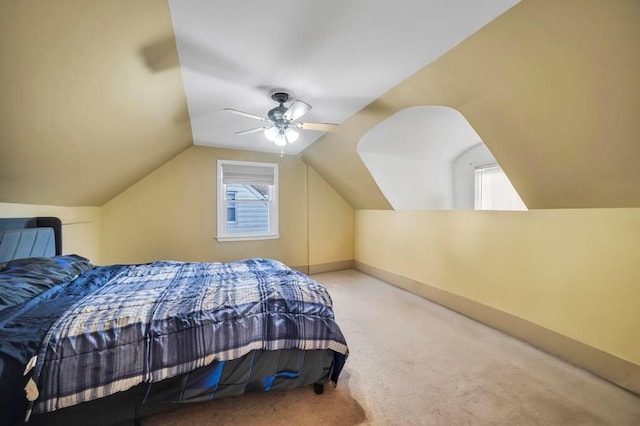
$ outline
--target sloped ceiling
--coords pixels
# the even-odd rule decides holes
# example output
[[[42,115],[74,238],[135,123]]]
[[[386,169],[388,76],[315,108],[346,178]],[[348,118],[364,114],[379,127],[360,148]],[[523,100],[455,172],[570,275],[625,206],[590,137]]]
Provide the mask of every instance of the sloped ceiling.
[[[0,88],[3,94],[0,119],[0,202],[70,205],[101,205],[191,144],[263,151],[281,151],[260,134],[236,136],[237,131],[260,126],[262,122],[228,114],[221,107],[241,109],[261,115],[276,104],[266,96],[270,90],[283,87],[314,106],[304,121],[341,122],[513,5],[519,0],[475,0],[329,1],[297,0],[222,2],[198,0],[99,1],[62,0],[4,2],[0,20]],[[323,133],[312,131],[304,132],[297,143],[285,148],[287,154],[297,154]]]
[[[595,0],[524,0],[441,57],[386,93],[342,124],[336,133],[327,135],[303,152],[303,158],[324,176],[356,209],[387,209],[391,207],[380,193],[356,152],[356,146],[368,129],[400,110],[417,105],[439,105],[455,108],[464,115],[494,155],[529,208],[640,207],[640,167],[636,164],[640,154],[640,121],[637,116],[640,109],[640,2],[633,0],[606,2]]]
[[[179,67],[156,72],[147,62],[158,56],[167,61],[178,61],[167,2],[153,0],[129,1],[124,0],[92,1],[3,1],[0,16],[0,160],[0,202],[66,205],[101,205],[166,161],[193,144],[181,76]]]
[[[515,4],[519,0],[378,0],[373,2],[369,0],[278,0],[274,1],[254,0],[215,2],[208,0],[170,0],[170,7],[195,144],[201,145],[279,153],[298,154],[323,134],[315,131],[303,131],[296,142],[282,148],[268,141],[261,132],[236,136],[236,132],[270,125],[263,122],[222,111],[225,106],[265,117],[268,110],[278,105],[267,95],[274,88],[282,88],[314,106],[310,112],[302,117],[302,121],[341,123],[395,85],[438,57]]]
[[[367,130],[398,111],[412,106],[431,105],[453,107],[463,114],[495,156],[529,208],[638,207],[640,203],[639,131],[640,91],[640,3],[636,0],[524,0],[343,122],[336,133],[324,135],[300,154],[357,209],[391,209],[358,155],[355,147]],[[182,150],[193,144],[191,129],[167,2],[153,0],[88,2],[69,0],[52,2],[5,1],[0,16],[0,94],[0,202],[70,205],[101,205]],[[360,72],[364,80],[373,70],[367,68]]]

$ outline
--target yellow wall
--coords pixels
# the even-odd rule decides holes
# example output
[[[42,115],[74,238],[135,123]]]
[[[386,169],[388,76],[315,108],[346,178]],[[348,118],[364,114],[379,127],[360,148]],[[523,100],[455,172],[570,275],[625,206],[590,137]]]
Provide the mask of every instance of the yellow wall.
[[[321,247],[314,248],[313,259],[318,262],[353,259],[353,246],[342,242],[352,233],[353,211],[344,207],[333,190],[318,176],[312,173],[311,184],[307,189],[307,165],[297,157],[194,146],[180,154],[104,205],[102,209],[102,262],[107,263],[132,263],[163,259],[198,261],[224,261],[252,257],[267,257],[280,260],[291,266],[305,266],[309,264],[307,203],[314,205],[313,223],[314,235],[326,235],[329,241]],[[216,159],[269,162],[279,163],[279,240],[216,242]],[[327,215],[348,216],[343,219],[321,219]],[[328,203],[315,203],[315,196]]]
[[[0,203],[0,218],[20,217],[51,216],[60,218],[62,222],[62,242],[63,254],[77,254],[89,258],[95,263],[100,263],[100,234],[101,222],[100,207],[68,207],[43,205]]]
[[[358,210],[355,214],[355,261],[432,286],[481,303],[516,316],[633,363],[640,365],[640,308],[640,268],[637,260],[640,249],[640,209],[539,210],[524,212],[456,211],[386,211]]]
[[[308,172],[309,204],[308,209],[309,231],[309,265],[317,265],[354,259],[354,225],[353,221],[354,213],[353,208],[309,165]]]

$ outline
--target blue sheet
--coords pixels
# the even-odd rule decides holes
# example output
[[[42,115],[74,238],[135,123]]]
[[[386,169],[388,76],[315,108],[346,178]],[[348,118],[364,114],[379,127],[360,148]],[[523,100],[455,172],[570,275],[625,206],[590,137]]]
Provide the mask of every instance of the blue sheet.
[[[188,372],[216,361],[235,360],[253,350],[304,349],[332,349],[337,355],[332,379],[336,382],[348,351],[345,339],[335,321],[330,297],[323,286],[305,275],[276,261],[265,259],[249,259],[230,263],[155,262],[142,265],[116,265],[95,268],[68,282],[57,285],[28,302],[0,312],[0,355],[24,364],[34,355],[38,355],[35,367],[26,377],[36,382],[40,395],[31,408],[36,413],[48,412],[122,391],[143,382],[153,383]]]
[[[12,306],[19,305],[44,292],[56,286],[73,280],[81,274],[94,268],[93,264],[88,259],[75,255],[67,255],[52,257],[38,257],[13,260],[5,264],[0,270],[0,311]]]

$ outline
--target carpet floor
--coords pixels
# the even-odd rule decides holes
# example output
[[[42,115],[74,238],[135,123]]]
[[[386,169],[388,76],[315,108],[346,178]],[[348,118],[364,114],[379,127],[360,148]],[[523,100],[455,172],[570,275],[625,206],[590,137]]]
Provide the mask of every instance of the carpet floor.
[[[199,404],[189,404],[175,411],[143,419],[142,426],[261,425],[579,425],[640,425],[640,397],[509,336],[433,303],[354,270],[313,275],[315,279],[323,283],[332,295],[337,320],[350,346],[350,354],[337,387],[326,385],[324,395],[315,395],[311,387],[291,391],[251,394]]]

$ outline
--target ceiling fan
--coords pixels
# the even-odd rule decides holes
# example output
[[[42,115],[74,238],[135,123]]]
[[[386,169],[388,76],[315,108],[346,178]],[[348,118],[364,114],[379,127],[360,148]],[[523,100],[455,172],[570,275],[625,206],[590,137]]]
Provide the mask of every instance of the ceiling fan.
[[[334,131],[338,124],[326,123],[300,122],[296,121],[313,108],[309,104],[301,100],[297,99],[288,106],[284,105],[291,99],[291,95],[285,91],[277,90],[270,94],[271,99],[280,104],[267,112],[267,118],[230,108],[223,108],[223,110],[242,116],[266,122],[264,126],[238,132],[234,133],[237,135],[245,135],[263,132],[266,138],[279,146],[284,146],[297,140],[299,136],[298,132],[294,128],[305,130],[328,131]]]

